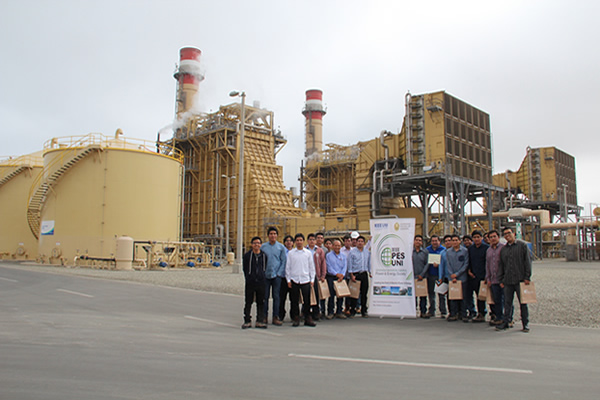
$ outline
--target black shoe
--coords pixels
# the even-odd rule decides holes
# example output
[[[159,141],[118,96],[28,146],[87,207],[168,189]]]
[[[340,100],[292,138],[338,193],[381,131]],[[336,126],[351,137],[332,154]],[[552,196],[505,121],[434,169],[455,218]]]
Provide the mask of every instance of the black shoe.
[[[509,329],[508,328],[508,323],[505,321],[503,322],[495,328],[497,331],[501,331]]]
[[[316,323],[311,319],[313,318],[309,317],[307,319],[306,317],[304,324],[305,326],[314,327],[316,326]]]
[[[365,311],[361,313],[361,316],[364,318],[368,318],[369,316],[368,312]]]
[[[527,333],[529,333],[530,329],[529,330],[529,326],[528,324],[524,324],[522,331],[522,332]]]
[[[252,326],[250,322],[245,322],[241,327],[241,329],[247,329],[252,327],[250,326]]]
[[[296,317],[293,321],[292,326],[294,327],[298,327],[299,325],[299,321],[300,323],[299,317]]]

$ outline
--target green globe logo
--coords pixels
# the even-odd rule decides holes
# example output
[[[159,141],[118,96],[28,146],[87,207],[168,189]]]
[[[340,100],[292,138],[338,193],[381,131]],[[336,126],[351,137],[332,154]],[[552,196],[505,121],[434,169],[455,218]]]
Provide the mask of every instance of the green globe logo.
[[[386,266],[391,266],[392,264],[392,253],[390,248],[385,248],[381,251],[380,255],[380,259],[383,265]]]

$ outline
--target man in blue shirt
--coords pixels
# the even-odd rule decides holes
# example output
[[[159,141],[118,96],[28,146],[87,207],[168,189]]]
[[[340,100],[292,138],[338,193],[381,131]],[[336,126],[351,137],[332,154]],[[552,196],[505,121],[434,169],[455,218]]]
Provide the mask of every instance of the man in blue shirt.
[[[365,238],[359,235],[356,242],[357,246],[350,251],[347,261],[347,267],[351,282],[360,281],[360,290],[361,312],[362,317],[368,317],[367,306],[367,295],[369,287],[369,277],[371,276],[370,253],[365,247]],[[350,298],[350,314],[352,317],[356,314],[358,299]]]
[[[264,314],[264,322],[268,324],[268,310],[269,298],[272,290],[273,299],[272,320],[273,325],[281,326],[282,323],[279,317],[280,299],[281,286],[282,282],[285,277],[285,270],[287,258],[286,254],[287,252],[283,244],[277,242],[278,232],[277,228],[273,227],[269,227],[267,231],[269,241],[263,244],[261,249],[267,256],[267,261],[265,291]]]
[[[448,317],[448,321],[456,321],[458,318],[458,314],[462,304],[462,315],[463,319],[467,318],[466,298],[467,282],[467,271],[469,264],[469,260],[468,251],[465,247],[461,246],[461,241],[459,236],[453,233],[452,238],[452,247],[446,250],[446,277],[453,282],[461,281],[462,285],[462,300],[450,300],[450,316]]]
[[[334,281],[342,281],[346,275],[347,269],[347,260],[345,255],[341,253],[341,240],[335,239],[332,244],[332,250],[326,256],[327,271],[326,276],[330,292],[330,297],[328,301],[328,314],[326,319],[330,319],[334,318],[334,298],[335,296]],[[335,316],[340,319],[346,319],[346,316],[343,314],[342,309],[343,297],[336,297],[336,311]]]
[[[435,316],[436,308],[436,292],[435,294],[436,281],[440,284],[444,277],[444,273],[440,266],[441,260],[440,256],[440,263],[432,263],[428,264],[428,280],[427,284],[428,288],[429,308],[427,315],[431,317]],[[426,249],[429,254],[440,255],[446,249],[441,244],[439,236],[433,235],[431,238],[431,244]],[[446,304],[446,295],[437,293],[437,295],[439,302],[439,309],[442,318],[445,318],[447,313]]]

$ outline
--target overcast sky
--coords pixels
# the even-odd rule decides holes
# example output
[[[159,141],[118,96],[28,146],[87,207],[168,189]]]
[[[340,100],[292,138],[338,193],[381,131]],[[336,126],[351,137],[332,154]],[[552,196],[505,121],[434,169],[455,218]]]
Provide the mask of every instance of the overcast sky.
[[[579,204],[589,209],[589,203],[600,203],[598,127],[595,122],[600,101],[599,1],[590,1],[386,1],[126,1],[0,1],[0,156],[27,154],[41,149],[45,141],[53,137],[79,135],[95,132],[111,135],[120,127],[129,138],[155,139],[158,131],[173,121],[176,83],[172,76],[182,46],[194,46],[201,49],[206,78],[200,85],[201,108],[208,112],[233,101],[227,94],[232,90],[246,90],[248,105],[256,100],[275,113],[275,122],[289,142],[277,159],[284,167],[285,186],[296,186],[304,150],[304,118],[301,113],[307,88],[322,88],[328,112],[324,119],[324,142],[346,145],[375,138],[382,129],[399,132],[404,114],[404,95],[409,89],[414,95],[443,89],[490,114],[493,140],[494,172],[518,168],[528,147],[555,146],[576,158]]]

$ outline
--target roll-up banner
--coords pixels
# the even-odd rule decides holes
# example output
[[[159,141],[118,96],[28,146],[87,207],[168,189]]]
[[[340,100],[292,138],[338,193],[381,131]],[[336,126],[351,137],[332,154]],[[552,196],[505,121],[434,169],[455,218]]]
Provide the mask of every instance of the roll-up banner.
[[[372,280],[369,314],[390,317],[416,317],[416,311],[414,291],[414,281],[412,261],[412,252],[415,227],[415,219],[411,218],[399,219],[370,219]]]

